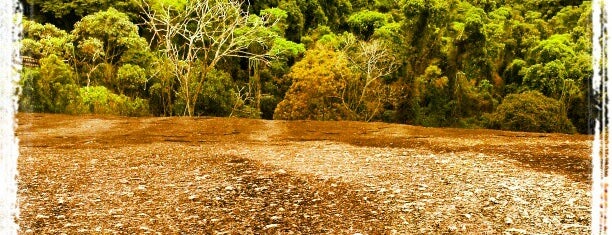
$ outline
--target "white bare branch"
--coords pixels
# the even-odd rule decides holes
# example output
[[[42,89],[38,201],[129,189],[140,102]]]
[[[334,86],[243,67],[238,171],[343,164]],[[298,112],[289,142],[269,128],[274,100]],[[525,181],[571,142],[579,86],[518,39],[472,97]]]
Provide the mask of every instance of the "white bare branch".
[[[219,1],[211,0],[189,1],[183,9],[179,10],[162,6],[162,10],[153,10],[146,0],[142,0],[141,7],[144,13],[146,24],[153,34],[152,46],[157,48],[173,63],[174,73],[181,87],[180,97],[184,99],[187,105],[186,111],[189,115],[193,115],[195,104],[202,90],[206,75],[210,71],[224,58],[233,57],[254,59],[268,63],[270,58],[262,54],[256,54],[247,50],[252,44],[259,44],[263,46],[270,42],[272,38],[263,38],[261,33],[268,27],[272,27],[278,22],[269,22],[264,18],[254,18],[241,8],[241,2],[237,0]]]

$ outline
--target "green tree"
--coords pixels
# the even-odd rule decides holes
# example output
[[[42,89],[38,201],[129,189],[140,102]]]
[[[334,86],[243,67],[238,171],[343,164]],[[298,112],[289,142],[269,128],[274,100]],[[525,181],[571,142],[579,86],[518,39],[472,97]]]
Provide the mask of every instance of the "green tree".
[[[385,14],[375,11],[363,10],[356,13],[354,13],[348,18],[347,22],[351,30],[355,35],[359,35],[361,39],[368,41],[373,34],[374,34],[375,30],[391,22],[392,18],[389,14]]]
[[[69,59],[73,56],[74,47],[72,43],[72,39],[67,32],[58,28],[51,24],[45,24],[43,25],[26,19],[22,21],[24,37],[21,42],[21,46],[20,51],[21,55],[32,57],[36,59],[40,59],[48,56],[52,54],[56,55],[63,59]]]
[[[126,95],[133,98],[145,96],[142,94],[146,87],[146,82],[148,81],[147,74],[144,68],[137,65],[129,64],[125,64],[118,68],[117,77],[113,84],[117,89],[119,94]]]
[[[55,113],[65,112],[67,110],[67,106],[74,100],[77,94],[78,87],[75,83],[74,79],[75,75],[71,67],[57,56],[53,54],[40,60],[40,78],[36,82],[34,90],[37,92],[37,97],[40,98],[40,102],[43,107],[43,111],[47,111]]]
[[[83,17],[97,12],[106,10],[111,7],[127,14],[131,20],[139,20],[138,7],[135,1],[107,0],[25,0],[25,1],[30,9],[38,12],[31,12],[39,17],[43,17],[42,22],[54,24],[65,30],[70,30],[78,20],[79,21]]]
[[[303,34],[304,34],[305,18],[299,6],[296,1],[281,1],[278,7],[283,10],[287,13],[287,17],[286,21],[287,23],[287,27],[285,31],[285,38],[291,41],[296,42],[300,42]]]
[[[126,14],[120,12],[113,8],[110,8],[106,11],[102,11],[85,17],[80,21],[76,23],[74,29],[71,33],[73,37],[77,50],[76,58],[77,60],[77,68],[87,77],[87,84],[103,85],[113,89],[116,92],[122,93],[126,88],[117,86],[122,83],[116,80],[123,80],[117,76],[117,70],[123,65],[129,64],[144,67],[149,63],[149,53],[148,45],[145,39],[139,36],[137,26],[131,22]]]

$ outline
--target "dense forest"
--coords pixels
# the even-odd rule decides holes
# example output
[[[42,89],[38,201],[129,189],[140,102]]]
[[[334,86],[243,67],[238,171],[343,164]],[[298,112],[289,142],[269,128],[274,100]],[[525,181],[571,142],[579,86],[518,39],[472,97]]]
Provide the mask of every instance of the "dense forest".
[[[22,0],[25,7],[21,54],[37,62],[22,69],[20,111],[81,114],[88,113],[137,116],[150,115],[228,116],[273,119],[357,120],[393,122],[427,126],[480,127],[523,131],[579,133],[589,133],[590,86],[592,74],[591,43],[591,2],[574,0],[253,0],[146,0],[130,1],[108,0]]]

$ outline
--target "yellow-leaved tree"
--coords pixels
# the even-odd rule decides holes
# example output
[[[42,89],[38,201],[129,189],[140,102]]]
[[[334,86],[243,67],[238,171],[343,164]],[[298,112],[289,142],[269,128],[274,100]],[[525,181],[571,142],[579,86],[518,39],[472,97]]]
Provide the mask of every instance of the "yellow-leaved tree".
[[[293,66],[286,78],[292,80],[292,84],[285,96],[284,100],[279,103],[274,114],[274,119],[280,119],[295,120],[299,119],[322,120],[339,120],[354,119],[352,112],[343,105],[342,97],[342,93],[345,88],[347,81],[352,80],[358,75],[351,71],[348,60],[342,54],[324,46],[318,46],[317,48],[307,51],[304,58]]]

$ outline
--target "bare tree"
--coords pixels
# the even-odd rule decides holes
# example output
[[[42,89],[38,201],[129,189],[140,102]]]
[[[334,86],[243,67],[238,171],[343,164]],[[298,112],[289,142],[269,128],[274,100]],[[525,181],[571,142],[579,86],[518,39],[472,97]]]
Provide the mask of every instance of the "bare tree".
[[[163,53],[172,64],[172,70],[179,83],[179,90],[176,95],[185,101],[186,106],[183,114],[193,115],[198,96],[202,91],[206,76],[219,62],[228,57],[242,57],[267,63],[270,58],[265,54],[252,53],[247,50],[252,44],[259,44],[265,48],[277,35],[268,29],[278,23],[266,17],[254,16],[243,10],[239,0],[209,0],[187,1],[185,6],[178,9],[168,6],[163,6],[159,9],[155,10],[144,0],[141,5],[145,18],[146,24],[153,34],[153,42]]]
[[[380,111],[385,100],[385,95],[391,89],[384,85],[380,80],[396,71],[399,67],[399,63],[392,53],[382,41],[376,40],[365,42],[361,41],[357,41],[352,38],[348,38],[345,42],[344,54],[351,63],[354,69],[358,70],[362,76],[349,82],[343,95],[343,101],[346,107],[366,121],[372,120]]]

